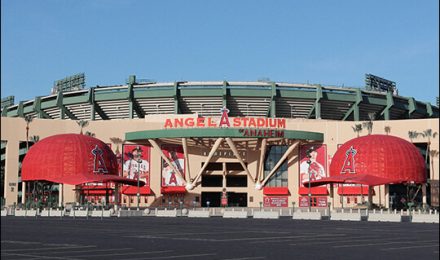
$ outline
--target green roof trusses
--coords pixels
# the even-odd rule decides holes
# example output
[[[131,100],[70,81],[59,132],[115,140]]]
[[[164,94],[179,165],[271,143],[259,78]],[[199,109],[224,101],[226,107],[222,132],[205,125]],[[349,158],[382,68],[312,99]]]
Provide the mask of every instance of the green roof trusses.
[[[220,115],[219,109],[224,106],[228,107],[231,116],[257,116],[341,120],[359,121],[368,118],[367,114],[372,112],[376,114],[377,119],[391,120],[398,119],[439,117],[439,109],[431,104],[418,101],[411,97],[394,96],[390,93],[382,93],[362,90],[355,88],[345,88],[304,84],[295,84],[268,82],[230,82],[226,81],[212,82],[136,83],[136,76],[130,76],[127,85],[109,86],[103,87],[97,86],[89,89],[40,97],[2,109],[2,116],[17,117],[23,117],[28,114],[36,117],[50,119],[101,120],[142,118],[150,114],[190,114],[197,113],[203,116],[211,116]]]

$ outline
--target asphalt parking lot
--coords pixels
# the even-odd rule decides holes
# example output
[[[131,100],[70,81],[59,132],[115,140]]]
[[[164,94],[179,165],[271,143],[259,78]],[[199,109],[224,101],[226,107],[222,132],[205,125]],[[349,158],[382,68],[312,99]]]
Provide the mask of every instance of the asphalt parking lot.
[[[439,259],[439,224],[391,223],[321,221],[301,221],[284,218],[276,220],[230,219],[216,218],[204,219],[141,217],[96,219],[1,217],[1,259],[131,259],[227,259],[231,260],[260,259],[422,259]]]

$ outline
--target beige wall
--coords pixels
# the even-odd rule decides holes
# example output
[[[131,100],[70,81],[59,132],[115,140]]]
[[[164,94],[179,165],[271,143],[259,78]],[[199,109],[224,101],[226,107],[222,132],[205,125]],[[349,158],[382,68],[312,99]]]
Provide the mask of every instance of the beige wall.
[[[6,158],[6,175],[5,180],[6,204],[10,205],[17,201],[17,185],[12,192],[8,184],[18,183],[18,142],[26,140],[25,132],[26,126],[24,118],[15,118],[1,117],[1,140],[7,141]],[[327,146],[327,155],[333,155],[339,145],[357,136],[351,127],[360,122],[298,119],[286,119],[286,129],[293,130],[320,132],[324,134],[324,142]],[[107,143],[111,143],[110,138],[114,137],[125,138],[125,133],[128,132],[157,129],[163,129],[164,117],[176,117],[173,115],[150,116],[144,119],[95,121],[90,121],[88,126],[83,130],[95,133],[96,137]],[[427,129],[431,129],[435,132],[439,133],[439,119],[422,119],[415,120],[375,121],[373,127],[373,134],[385,134],[384,126],[389,126],[391,130],[390,134],[410,141],[408,137],[408,131],[416,131],[421,132]],[[35,119],[30,123],[29,136],[38,135],[42,139],[52,135],[64,133],[79,133],[80,129],[75,121],[69,120],[57,120]],[[161,170],[160,155],[152,149],[150,168],[151,188],[155,195],[148,198],[148,206],[160,196]],[[298,147],[289,159],[289,177],[288,182],[290,194],[289,199],[289,207],[294,201],[298,206],[298,162],[294,160],[298,153]],[[262,191],[255,189],[252,181],[248,178],[248,188],[228,188],[227,191],[248,192],[248,207],[259,207],[259,202],[263,200]],[[194,177],[198,172],[205,158],[196,147],[190,147],[189,154],[191,176]],[[258,166],[260,151],[248,151],[246,158],[250,172],[254,177]],[[185,200],[188,205],[195,196],[200,196],[201,191],[221,191],[221,188],[205,188],[199,186],[185,195]],[[66,185],[64,189],[64,202],[73,202],[75,198],[72,186]],[[439,156],[431,158],[435,170],[431,172],[431,179],[439,180]],[[439,136],[432,140],[432,149],[439,151]],[[379,204],[379,187],[375,187],[374,203]],[[381,186],[381,204],[385,206],[385,187]],[[225,159],[215,158],[215,161],[237,161],[230,158]],[[423,137],[419,137],[413,142],[427,142]],[[335,194],[335,206],[339,206],[339,197]],[[366,135],[368,131],[364,130],[360,135]],[[249,202],[250,197],[253,197],[253,203]],[[116,146],[112,145],[114,151]]]

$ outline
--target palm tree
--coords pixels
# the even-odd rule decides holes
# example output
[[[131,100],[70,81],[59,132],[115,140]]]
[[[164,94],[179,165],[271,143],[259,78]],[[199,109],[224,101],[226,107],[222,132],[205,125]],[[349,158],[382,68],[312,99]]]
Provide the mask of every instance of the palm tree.
[[[26,152],[29,148],[29,126],[32,121],[33,121],[33,117],[29,115],[26,115],[24,118],[24,119],[26,123],[26,149],[27,147]]]
[[[115,154],[119,154],[120,153],[119,150],[119,145],[124,143],[124,142],[121,138],[115,137],[111,137],[110,140],[112,143],[116,145],[116,147]]]
[[[84,129],[87,125],[88,127],[89,122],[86,120],[79,120],[77,121],[76,121],[79,126],[81,130],[80,129],[80,134],[83,134],[83,127]]]
[[[408,135],[412,143],[419,135],[421,134],[416,131],[408,131]]]
[[[438,134],[437,132],[433,132],[432,129],[426,129],[426,130],[419,134],[423,137],[428,139],[427,142],[427,146],[425,156],[425,163],[429,162],[428,161],[428,156],[430,152],[431,140],[431,138],[435,138]]]
[[[439,151],[437,150],[430,150],[430,153],[429,154],[431,158],[436,157],[440,156],[439,155]],[[434,169],[434,160],[431,159],[431,165],[430,169],[432,173],[431,175],[431,179],[435,179],[434,176],[435,178]]]
[[[368,114],[369,120],[367,122],[363,122],[362,125],[367,129],[368,133],[369,136],[372,132],[373,126],[373,121],[375,118],[375,113],[371,112],[369,113]]]
[[[87,131],[86,130],[85,135],[92,137],[95,137],[95,133],[89,132],[91,131]]]
[[[30,115],[26,115],[24,118],[24,119],[26,123],[26,153],[28,152],[29,148],[29,126],[32,121],[33,121],[33,117]],[[27,191],[22,193],[22,204],[25,204],[26,202],[26,192],[29,192],[30,188],[30,182],[27,182]],[[22,190],[24,191],[26,189],[25,182],[22,182]]]
[[[391,127],[390,126],[386,126],[385,125],[384,130],[387,136],[388,134],[389,136],[389,134],[391,131]]]
[[[357,133],[357,137],[359,137],[359,134],[362,130],[362,124],[355,124],[355,126],[352,126],[353,131],[356,133]]]
[[[34,135],[30,137],[30,141],[35,144],[36,143],[39,141],[40,137],[38,135]]]
[[[427,139],[427,145],[425,153],[425,164],[428,164],[428,158],[431,153],[430,151],[431,143],[431,139],[435,138],[438,134],[437,132],[433,132],[432,129],[427,129],[420,133],[418,134]],[[427,184],[426,183],[422,185],[425,187],[426,187]],[[424,191],[424,196],[426,196],[426,191]],[[428,183],[429,183],[428,177],[427,179]]]

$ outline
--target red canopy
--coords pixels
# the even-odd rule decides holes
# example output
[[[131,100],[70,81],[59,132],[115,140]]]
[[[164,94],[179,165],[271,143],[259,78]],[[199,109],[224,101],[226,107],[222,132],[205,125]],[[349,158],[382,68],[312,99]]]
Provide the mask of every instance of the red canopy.
[[[164,194],[171,194],[186,193],[187,191],[185,187],[183,186],[164,186],[162,187],[161,188],[161,193]]]
[[[322,186],[324,187],[314,187],[310,188],[311,195],[328,195],[328,191],[326,186]],[[308,195],[309,191],[308,187],[299,187],[299,195]]]
[[[127,195],[137,195],[138,189],[136,186],[125,186],[123,187],[122,188],[122,194]],[[139,190],[140,195],[149,195],[151,194],[151,190],[149,186],[143,186],[145,187],[140,187]]]
[[[403,139],[397,137],[385,135],[370,135],[350,140],[341,146],[335,154],[332,160],[330,168],[330,177],[310,182],[312,186],[317,186],[329,183],[348,183],[363,184],[373,186],[385,184],[412,183],[422,183],[426,182],[426,168],[424,160],[418,148],[411,143]],[[303,185],[307,186],[307,182]]]
[[[110,148],[103,142],[95,138],[86,135],[76,134],[62,134],[48,137],[38,142],[30,148],[23,161],[22,168],[22,181],[30,181],[43,180],[58,183],[62,183],[76,185],[92,182],[119,182],[137,186],[137,181],[118,176],[118,167],[116,157]],[[141,182],[142,187],[145,183]]]
[[[288,187],[264,187],[263,190],[263,194],[266,195],[289,195],[289,192]]]

